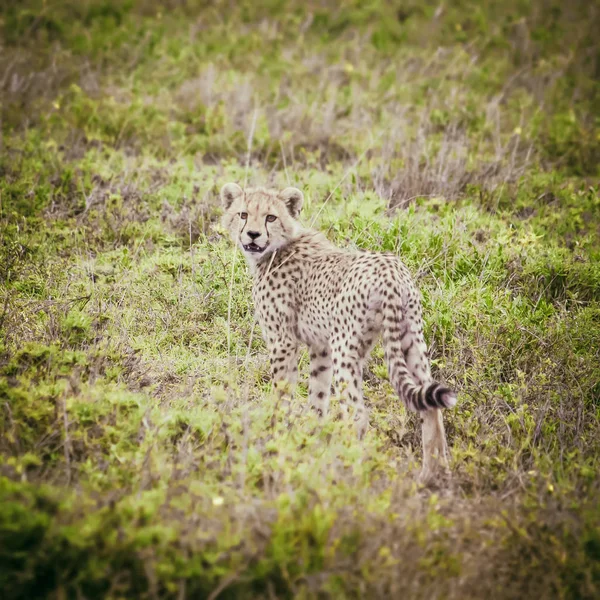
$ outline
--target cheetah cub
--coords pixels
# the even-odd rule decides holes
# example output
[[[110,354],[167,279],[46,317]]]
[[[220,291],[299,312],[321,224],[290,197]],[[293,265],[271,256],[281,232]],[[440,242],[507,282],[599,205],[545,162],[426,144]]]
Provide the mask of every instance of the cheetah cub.
[[[306,344],[310,350],[310,372],[309,391],[310,403],[320,415],[327,413],[331,388],[339,397],[345,414],[351,409],[361,438],[368,425],[368,415],[363,402],[362,384],[364,364],[379,334],[383,335],[385,358],[393,387],[409,409],[421,412],[423,449],[423,479],[429,480],[438,465],[447,470],[447,450],[441,409],[455,406],[457,398],[453,391],[432,380],[424,337],[420,298],[407,269],[395,255],[345,250],[336,247],[320,232],[304,228],[298,220],[303,201],[303,193],[292,186],[280,191],[258,187],[244,190],[236,183],[228,183],[220,190],[224,213],[222,222],[247,259],[254,277],[253,292],[256,314],[269,352],[274,383],[286,380],[292,387],[296,384],[299,344]]]

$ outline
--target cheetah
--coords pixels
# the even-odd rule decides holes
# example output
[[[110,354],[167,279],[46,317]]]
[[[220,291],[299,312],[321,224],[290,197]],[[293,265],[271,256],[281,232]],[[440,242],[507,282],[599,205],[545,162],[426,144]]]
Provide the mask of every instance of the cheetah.
[[[221,201],[224,209],[222,224],[246,257],[253,275],[253,299],[256,313],[270,357],[273,383],[287,382],[292,389],[297,380],[299,348],[301,344],[308,346],[310,355],[309,402],[319,415],[327,415],[331,391],[338,397],[345,415],[352,411],[359,437],[363,436],[368,425],[368,414],[363,401],[362,382],[364,365],[377,338],[382,334],[386,362],[393,387],[408,408],[421,414],[423,455],[422,480],[429,480],[439,467],[448,470],[446,442],[441,409],[453,407],[458,400],[454,391],[432,380],[424,336],[420,296],[405,265],[394,254],[338,249],[321,232],[303,227],[298,220],[305,196],[299,189],[289,187],[281,191],[260,187],[243,189],[236,183],[228,183],[221,189]]]

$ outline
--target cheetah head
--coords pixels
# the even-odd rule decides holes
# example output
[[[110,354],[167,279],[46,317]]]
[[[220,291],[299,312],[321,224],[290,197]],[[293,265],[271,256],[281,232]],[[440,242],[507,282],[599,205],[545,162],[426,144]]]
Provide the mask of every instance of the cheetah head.
[[[237,183],[228,183],[221,189],[221,199],[224,210],[222,224],[229,232],[233,239],[240,247],[249,261],[258,262],[265,256],[284,246],[296,237],[301,227],[297,219],[303,203],[303,192],[290,186],[282,191],[263,188],[248,188],[244,191]]]

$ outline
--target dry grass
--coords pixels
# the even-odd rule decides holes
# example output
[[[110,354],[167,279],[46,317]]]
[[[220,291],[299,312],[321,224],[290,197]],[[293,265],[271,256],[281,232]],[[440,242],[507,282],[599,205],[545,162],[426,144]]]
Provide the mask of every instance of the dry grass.
[[[260,6],[224,2],[50,3],[29,0],[0,8],[1,47],[0,262],[0,584],[7,597],[266,598],[295,597],[594,598],[599,590],[598,488],[600,293],[597,164],[597,9],[591,4],[547,2],[507,5],[337,2]],[[416,416],[405,413],[388,385],[381,347],[375,349],[365,381],[372,426],[363,445],[341,421],[320,422],[308,411],[304,383],[290,406],[282,406],[271,393],[265,350],[255,325],[247,269],[219,228],[219,187],[228,180],[305,189],[305,222],[320,226],[339,245],[395,252],[408,264],[422,290],[434,371],[460,391],[460,405],[446,415],[454,476],[434,488],[417,486],[421,440]]]

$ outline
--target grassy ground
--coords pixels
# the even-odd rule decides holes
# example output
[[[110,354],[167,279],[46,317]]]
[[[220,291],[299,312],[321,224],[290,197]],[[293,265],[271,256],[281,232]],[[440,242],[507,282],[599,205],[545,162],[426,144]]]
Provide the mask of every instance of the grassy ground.
[[[7,598],[362,598],[592,598],[600,596],[600,188],[599,15],[595,2],[450,0],[444,3],[405,1],[248,2],[63,0],[9,0],[0,7],[1,176],[0,183],[0,587]],[[416,482],[420,456],[418,419],[405,411],[387,383],[381,348],[376,348],[366,376],[372,427],[363,444],[342,423],[284,412],[271,397],[264,345],[253,323],[249,274],[218,227],[218,188],[228,180],[303,188],[307,199],[305,223],[314,220],[340,245],[397,252],[412,270],[423,292],[427,334],[436,373],[459,391],[459,405],[446,415],[454,478],[446,489],[421,489]],[[306,387],[300,386],[295,413],[305,406]]]

